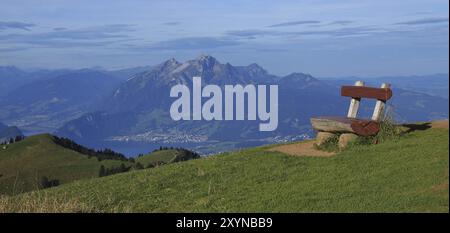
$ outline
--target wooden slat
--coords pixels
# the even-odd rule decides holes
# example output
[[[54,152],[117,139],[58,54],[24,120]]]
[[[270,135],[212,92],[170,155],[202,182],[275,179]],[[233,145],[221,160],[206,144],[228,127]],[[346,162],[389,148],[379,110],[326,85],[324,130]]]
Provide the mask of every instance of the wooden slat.
[[[392,97],[392,90],[389,88],[376,88],[372,87],[354,86],[342,86],[341,91],[341,95],[344,96],[355,98],[367,98],[376,99],[384,101],[386,101]]]
[[[357,135],[364,136],[369,136],[376,135],[379,131],[379,123],[374,121],[368,120],[362,120],[354,119],[356,120],[352,122],[351,126]]]
[[[371,120],[358,119],[352,118],[341,117],[331,116],[324,116],[318,117],[311,118],[311,123],[314,129],[318,131],[340,133],[354,133],[361,136],[369,136],[377,134],[379,131],[379,123]]]
[[[377,100],[372,117],[371,119],[375,121],[380,121],[381,118],[384,112],[385,105],[385,101],[379,100]],[[381,86],[381,88],[390,88],[390,84],[383,83]]]
[[[329,116],[323,116],[321,117],[315,117],[310,119],[313,128],[318,131],[329,132],[339,133],[344,132],[354,133],[353,129],[351,127],[351,123],[350,118],[343,117]]]
[[[352,98],[350,103],[348,112],[347,117],[352,118],[356,118],[358,111],[361,98]],[[355,84],[355,86],[364,86],[364,82],[360,81],[356,81]]]

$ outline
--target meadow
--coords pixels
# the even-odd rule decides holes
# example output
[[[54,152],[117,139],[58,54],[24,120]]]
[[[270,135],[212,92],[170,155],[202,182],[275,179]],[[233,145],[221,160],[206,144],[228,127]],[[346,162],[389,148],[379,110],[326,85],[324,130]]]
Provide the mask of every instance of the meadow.
[[[0,212],[448,212],[449,204],[448,178],[449,172],[449,129],[422,127],[417,127],[401,137],[375,145],[352,145],[347,149],[329,157],[294,156],[268,150],[277,145],[270,145],[231,152],[194,160],[104,177],[77,181],[57,187],[6,197],[0,198]]]

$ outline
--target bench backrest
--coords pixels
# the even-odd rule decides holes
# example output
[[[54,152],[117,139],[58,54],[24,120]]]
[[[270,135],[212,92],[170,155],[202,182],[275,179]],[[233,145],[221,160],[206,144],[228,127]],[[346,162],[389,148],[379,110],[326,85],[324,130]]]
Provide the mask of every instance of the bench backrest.
[[[361,98],[377,99],[373,114],[371,119],[375,121],[379,121],[384,111],[386,101],[390,99],[393,94],[390,88],[390,84],[383,83],[380,88],[369,87],[365,87],[363,81],[357,81],[354,86],[341,86],[341,96],[352,97],[350,104],[347,116],[349,118],[356,118],[358,111]]]

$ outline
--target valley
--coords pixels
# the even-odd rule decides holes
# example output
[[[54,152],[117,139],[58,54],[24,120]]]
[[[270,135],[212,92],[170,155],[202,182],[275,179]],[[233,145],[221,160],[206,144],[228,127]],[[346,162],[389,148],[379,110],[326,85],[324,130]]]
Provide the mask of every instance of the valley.
[[[12,89],[0,97],[0,121],[11,126],[16,126],[26,135],[41,133],[50,133],[68,138],[87,146],[97,148],[108,147],[131,156],[162,146],[180,146],[192,149],[206,155],[253,146],[312,138],[314,134],[308,119],[318,115],[345,115],[348,100],[339,96],[339,86],[344,85],[352,85],[358,77],[328,78],[319,79],[305,73],[294,73],[281,77],[273,75],[255,63],[245,66],[234,66],[228,63],[222,63],[210,55],[202,55],[196,58],[181,63],[173,58],[157,65],[109,71],[96,69],[37,71],[28,73],[16,68],[0,69],[4,74],[0,76],[18,75],[19,84],[9,84]],[[170,97],[170,91],[172,87],[180,84],[192,87],[195,75],[202,78],[202,85],[218,85],[224,93],[224,85],[278,85],[278,123],[275,131],[259,132],[259,121],[212,121],[207,119],[191,121],[183,120],[175,121],[171,118],[170,107],[176,98]],[[434,75],[427,90],[423,92],[419,87],[428,76],[414,77],[414,82],[402,81],[407,79],[391,77],[385,79],[393,83],[394,96],[388,107],[389,115],[400,123],[404,122],[425,121],[448,118],[448,99],[439,95],[430,95],[432,88],[448,88],[448,75]],[[368,101],[361,110],[361,116],[369,116],[374,103]],[[378,85],[382,78],[367,79],[369,85]],[[204,97],[198,105],[203,106],[209,101]],[[225,106],[225,100],[215,101],[218,105]]]
[[[178,148],[165,148],[149,150],[144,154],[140,154],[138,159],[128,159],[123,155],[107,149],[97,150],[90,149],[76,143],[68,139],[61,138],[48,134],[41,134],[31,136],[19,141],[0,146],[0,195],[16,195],[25,192],[47,188],[42,180],[54,180],[58,185],[72,182],[78,180],[95,178],[106,175],[100,172],[101,169],[111,171],[110,174],[125,172],[132,170],[148,168],[155,166],[153,163],[160,165],[197,158],[198,155],[189,151]]]
[[[149,169],[138,170],[97,178],[85,179],[47,189],[10,196],[0,197],[0,212],[125,212],[147,212],[151,213],[176,212],[263,212],[267,213],[282,212],[367,212],[371,213],[388,212],[448,212],[448,172],[449,168],[448,145],[448,121],[437,123],[419,123],[407,125],[407,133],[397,138],[375,145],[356,145],[331,156],[310,156],[307,152],[295,156],[272,150],[280,145],[269,145],[220,154],[213,156],[165,165]],[[141,157],[136,160],[145,164],[154,160],[150,157]],[[155,155],[155,160],[167,153],[163,151]],[[168,152],[173,157],[165,157],[171,161],[176,154]]]

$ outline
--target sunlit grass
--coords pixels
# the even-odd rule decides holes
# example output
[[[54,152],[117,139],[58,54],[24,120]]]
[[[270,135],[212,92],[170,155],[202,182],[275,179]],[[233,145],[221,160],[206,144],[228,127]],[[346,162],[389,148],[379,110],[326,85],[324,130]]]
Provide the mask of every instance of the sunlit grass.
[[[387,141],[374,145],[356,145],[331,157],[298,157],[267,151],[267,147],[253,148],[185,162],[89,180],[78,181],[58,187],[8,198],[0,210],[6,212],[37,212],[57,211],[51,203],[67,204],[70,208],[60,210],[64,212],[239,212],[448,212],[448,163],[448,130],[440,129],[428,129],[403,135],[397,140]],[[24,210],[16,207],[21,203],[31,203]],[[46,202],[35,201],[45,197]]]

